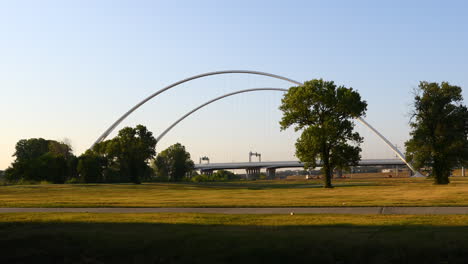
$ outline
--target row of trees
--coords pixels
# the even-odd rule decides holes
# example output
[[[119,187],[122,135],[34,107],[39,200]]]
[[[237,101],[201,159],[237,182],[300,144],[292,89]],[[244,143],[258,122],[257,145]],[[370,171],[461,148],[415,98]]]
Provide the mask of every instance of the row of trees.
[[[163,151],[157,157],[155,152],[156,140],[144,125],[139,125],[134,128],[126,127],[119,131],[118,135],[114,138],[97,144],[78,157],[73,155],[71,147],[65,143],[37,138],[20,140],[16,145],[16,150],[14,154],[15,160],[5,172],[5,179],[11,182],[27,181],[32,182],[46,181],[55,183],[76,182],[88,183],[115,182],[127,182],[140,183],[144,181],[160,180],[169,181],[180,181],[193,173],[194,164],[184,146],[178,143]]]
[[[296,143],[296,156],[305,164],[306,168],[317,168],[318,161],[322,162],[322,172],[324,176],[324,186],[328,188],[332,187],[331,180],[334,169],[347,169],[351,166],[356,166],[360,160],[361,144],[363,139],[354,129],[353,119],[364,116],[366,111],[367,105],[366,101],[362,100],[358,92],[349,87],[337,86],[333,81],[324,81],[320,79],[306,82],[301,86],[291,87],[282,100],[281,108],[283,115],[280,124],[283,130],[291,126],[297,131],[302,131]],[[405,143],[407,160],[418,170],[424,169],[434,180],[435,184],[447,184],[452,170],[468,163],[468,142],[467,137],[468,123],[468,110],[463,104],[462,89],[446,82],[438,83],[420,82],[415,94],[410,123],[411,129],[411,139]]]

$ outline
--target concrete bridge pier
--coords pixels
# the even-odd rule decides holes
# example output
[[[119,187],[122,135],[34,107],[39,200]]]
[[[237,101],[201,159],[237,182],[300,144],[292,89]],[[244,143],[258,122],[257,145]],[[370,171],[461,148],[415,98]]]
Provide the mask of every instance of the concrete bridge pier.
[[[276,176],[276,168],[268,168],[266,169],[267,173],[267,178],[270,179],[274,179]]]
[[[259,178],[260,172],[260,168],[247,168],[246,171],[246,179],[249,180],[255,179]]]
[[[200,170],[200,174],[205,174],[203,175],[211,176],[212,175],[214,170],[206,169],[208,170]]]

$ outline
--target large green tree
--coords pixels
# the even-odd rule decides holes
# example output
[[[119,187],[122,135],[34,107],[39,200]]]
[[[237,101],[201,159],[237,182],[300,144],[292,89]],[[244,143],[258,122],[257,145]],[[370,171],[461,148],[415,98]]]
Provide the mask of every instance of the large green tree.
[[[79,157],[77,167],[77,172],[80,178],[80,181],[86,183],[97,183],[105,181],[104,176],[104,171],[106,167],[108,161],[105,157],[101,156],[94,152],[89,150],[83,154]]]
[[[161,178],[166,178],[171,181],[181,181],[188,173],[192,172],[194,167],[194,163],[191,159],[190,154],[186,151],[184,146],[179,143],[177,143],[160,152],[156,158],[154,162],[154,166],[155,170],[157,176]]]
[[[75,174],[76,158],[73,154],[70,146],[64,143],[53,140],[47,140],[42,138],[21,139],[16,144],[14,156],[15,160],[7,170],[5,175],[7,180],[15,182],[20,180],[35,181],[41,181],[45,180],[55,183],[63,183],[68,179],[72,178]]]
[[[346,169],[350,166],[356,165],[360,159],[360,155],[362,139],[358,133],[354,131],[353,119],[364,115],[368,104],[362,99],[359,93],[351,88],[336,85],[333,81],[325,81],[320,78],[305,82],[303,86],[291,87],[284,96],[280,108],[284,112],[280,123],[282,131],[292,125],[296,131],[303,131],[296,143],[296,156],[304,163],[306,168],[315,168],[321,163],[324,180],[324,187],[332,188],[331,180],[334,169]]]
[[[121,178],[126,178],[135,183],[140,183],[142,179],[147,177],[152,172],[148,164],[149,160],[153,159],[156,153],[155,151],[156,141],[152,133],[144,125],[138,125],[134,128],[128,127],[121,129],[116,137],[110,140],[98,144],[94,146],[93,151],[107,160],[110,163],[105,167],[118,169]],[[95,166],[91,161],[89,165]],[[86,158],[91,158],[91,156]]]
[[[452,169],[465,163],[468,161],[468,142],[465,127],[468,120],[468,112],[466,107],[462,103],[463,98],[461,94],[462,90],[460,87],[451,85],[447,82],[437,83],[431,83],[423,81],[419,85],[415,93],[410,124],[412,131],[410,132],[411,138],[405,143],[406,149],[406,156],[409,162],[412,162],[413,166],[418,169],[424,168],[429,170],[429,175],[434,178],[435,184],[448,184],[450,175]]]

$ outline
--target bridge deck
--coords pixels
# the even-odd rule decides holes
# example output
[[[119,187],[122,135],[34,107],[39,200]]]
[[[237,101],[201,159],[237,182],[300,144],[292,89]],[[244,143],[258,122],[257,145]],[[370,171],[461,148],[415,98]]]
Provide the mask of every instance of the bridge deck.
[[[210,170],[233,169],[237,169],[260,168],[295,168],[304,167],[304,163],[297,161],[268,161],[264,162],[249,162],[227,163],[221,163],[199,164],[195,164],[195,169],[202,170]],[[394,165],[405,165],[405,163],[399,159],[364,159],[359,162],[359,166],[371,166]]]

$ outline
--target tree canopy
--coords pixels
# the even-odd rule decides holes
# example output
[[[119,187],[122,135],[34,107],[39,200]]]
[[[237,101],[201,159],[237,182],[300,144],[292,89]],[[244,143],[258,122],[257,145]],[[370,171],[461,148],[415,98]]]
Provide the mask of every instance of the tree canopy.
[[[192,172],[194,167],[194,163],[191,159],[190,154],[186,151],[184,146],[179,143],[177,143],[160,152],[156,158],[154,162],[154,166],[156,175],[161,178],[166,178],[170,181],[181,181],[188,173]]]
[[[324,187],[332,187],[331,180],[334,169],[346,169],[350,166],[356,165],[360,159],[360,155],[362,139],[358,133],[354,131],[354,124],[351,119],[363,116],[367,108],[367,103],[361,97],[359,93],[351,88],[336,85],[333,81],[325,81],[320,78],[305,82],[303,86],[291,87],[284,96],[280,108],[284,114],[280,123],[282,131],[292,126],[297,131],[302,130],[301,136],[296,143],[296,156],[304,163],[306,168],[316,168],[321,161],[324,180]]]
[[[22,181],[47,181],[55,183],[64,183],[69,178],[73,177],[74,175],[76,164],[76,157],[73,155],[71,147],[65,143],[52,140],[47,140],[42,138],[20,139],[16,145],[14,155],[15,159],[11,166],[5,172],[6,179],[13,182]]]
[[[77,167],[77,172],[80,177],[81,182],[88,183],[94,183],[105,182],[104,175],[104,171],[106,167],[107,163],[107,159],[92,151],[87,151],[79,157],[79,161]]]
[[[156,139],[153,137],[152,132],[148,131],[146,127],[142,125],[138,125],[134,128],[128,127],[121,129],[116,137],[110,140],[104,141],[95,145],[92,150],[84,154],[80,158],[79,169],[83,177],[87,177],[94,180],[113,181],[109,178],[120,178],[115,181],[129,181],[135,183],[140,183],[143,178],[148,178],[151,174],[151,169],[148,165],[149,161],[154,158],[155,154]]]
[[[431,83],[423,81],[419,85],[415,93],[410,123],[412,131],[410,132],[411,138],[405,143],[407,160],[417,169],[426,168],[436,184],[448,184],[450,174],[452,169],[468,162],[468,142],[466,132],[466,127],[468,119],[468,112],[466,107],[462,103],[463,98],[461,94],[462,90],[459,86],[450,85],[448,82],[436,83]]]

